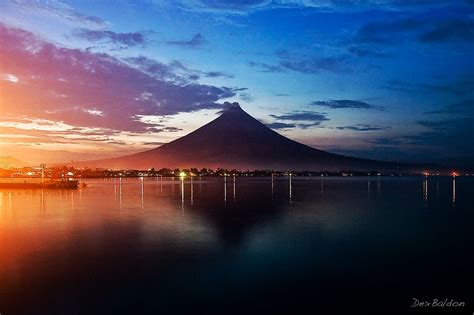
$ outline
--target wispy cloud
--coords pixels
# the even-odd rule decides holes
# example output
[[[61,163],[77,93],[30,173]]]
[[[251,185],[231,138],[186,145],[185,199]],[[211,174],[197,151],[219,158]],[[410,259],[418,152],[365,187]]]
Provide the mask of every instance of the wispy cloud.
[[[374,144],[380,146],[397,146],[402,144],[403,142],[401,139],[392,137],[389,138],[385,137],[379,137],[381,138],[369,139],[368,141],[369,143]]]
[[[231,74],[225,72],[219,71],[211,71],[207,72],[203,72],[204,76],[210,78],[216,78],[220,77],[225,78],[233,78],[235,77]]]
[[[343,130],[359,131],[363,132],[372,131],[377,131],[390,129],[390,127],[386,127],[374,125],[366,124],[355,124],[357,125],[348,126],[344,126],[336,127],[336,129]]]
[[[43,41],[26,31],[6,27],[0,23],[0,53],[5,61],[2,70],[15,76],[22,84],[17,88],[7,88],[2,90],[2,117],[26,117],[56,121],[61,121],[69,125],[77,127],[100,128],[131,132],[146,133],[160,131],[163,126],[155,122],[144,120],[140,117],[151,116],[173,115],[182,112],[189,112],[205,109],[217,109],[222,108],[219,100],[237,95],[232,88],[198,84],[182,80],[167,80],[170,70],[166,66],[150,63],[145,60],[138,60],[143,63],[138,66],[133,66],[107,54],[98,54],[76,49],[61,48]],[[153,70],[160,75],[152,75]]]
[[[266,126],[272,129],[292,129],[297,127],[297,125],[296,124],[286,123],[278,122],[275,122],[271,123],[266,123]]]
[[[249,102],[249,103],[254,101],[254,98],[250,93],[246,92],[241,92],[243,93],[239,93],[239,97],[242,101]]]
[[[182,9],[224,15],[245,15],[260,11],[285,8],[290,9],[306,9],[318,10],[326,12],[331,11],[339,11],[356,10],[360,11],[379,10],[398,10],[404,8],[415,8],[425,6],[440,6],[456,2],[454,1],[430,0],[408,0],[404,1],[390,0],[369,0],[365,1],[353,0],[342,1],[336,0],[326,0],[322,1],[318,0],[253,0],[246,1],[236,0],[217,1],[201,0],[181,0],[177,2]],[[162,1],[157,4],[163,6]]]
[[[389,53],[381,52],[371,49],[358,46],[353,46],[348,48],[348,51],[352,54],[359,57],[366,57],[383,58],[387,58],[392,56]]]
[[[123,45],[129,47],[140,45],[144,45],[146,42],[146,38],[144,34],[140,32],[117,33],[110,30],[92,30],[83,28],[76,31],[73,35],[79,38],[87,40],[93,42],[105,42],[115,44]]]
[[[164,63],[144,56],[138,56],[136,57],[129,57],[125,59],[129,64],[154,77],[166,80],[174,81],[181,84],[200,79],[201,77],[214,78],[221,78],[232,79],[234,76],[228,73],[220,71],[204,71],[190,68],[179,61],[175,60],[168,63]]]
[[[286,113],[279,115],[273,114],[269,116],[275,119],[280,120],[273,123],[268,123],[267,126],[272,126],[269,128],[278,129],[284,129],[299,128],[304,129],[312,127],[319,126],[322,122],[330,120],[325,113],[316,112],[310,111],[293,111],[295,112]]]
[[[421,42],[430,43],[457,42],[463,42],[472,43],[474,40],[474,21],[471,19],[467,19],[465,20],[455,20],[447,21],[435,26],[430,30],[422,34],[419,38]]]
[[[327,101],[315,101],[311,102],[311,105],[316,106],[326,107],[332,109],[340,109],[344,108],[359,109],[368,109],[381,110],[385,109],[381,106],[379,106],[360,101],[352,100],[329,100]]]
[[[306,74],[314,74],[323,71],[338,73],[351,71],[351,67],[347,63],[348,59],[348,55],[330,56],[309,56],[293,54],[286,50],[276,51],[276,55],[279,59],[279,67],[289,70]]]
[[[364,25],[359,28],[354,36],[353,41],[359,43],[366,43],[393,44],[398,42],[402,38],[406,37],[408,32],[417,31],[423,28],[425,24],[422,20],[411,18],[402,18],[398,19],[391,19],[384,21],[371,22]]]
[[[457,96],[463,96],[473,94],[474,90],[474,79],[471,75],[467,74],[468,75],[463,75],[454,80],[450,81],[446,80],[442,82],[419,83],[415,82],[410,82],[398,80],[390,80],[383,85],[382,84],[382,88],[397,91],[409,93],[414,93],[427,92],[439,94],[440,93],[449,94]]]
[[[40,13],[67,20],[80,24],[84,26],[93,27],[104,27],[108,25],[105,21],[98,17],[84,14],[74,9],[70,6],[61,1],[53,0],[46,1],[28,0],[13,0],[12,2],[16,5],[22,8],[22,9],[32,11],[36,13]]]
[[[467,155],[474,156],[474,117],[460,117],[458,118],[454,118],[434,120],[426,120],[418,121],[418,124],[428,129],[428,130],[412,136],[405,137],[408,142],[410,143],[422,146],[430,147],[436,150],[440,155],[449,156],[451,152],[456,152],[457,156]]]
[[[454,16],[438,16],[428,17],[425,15],[417,15],[413,14],[409,17],[390,19],[383,21],[370,22],[361,26],[356,32],[351,41],[359,44],[373,44],[394,45],[406,40],[417,41],[424,44],[454,42],[464,42],[468,43],[474,41],[474,22],[468,14],[459,13]],[[355,51],[356,53],[361,51]]]
[[[310,111],[297,111],[299,112],[294,112],[278,115],[273,114],[271,115],[270,116],[276,119],[282,120],[299,121],[303,121],[320,122],[328,120],[325,113],[314,112]]]
[[[251,67],[256,69],[261,72],[270,73],[283,72],[284,70],[284,68],[282,66],[278,65],[273,65],[261,62],[249,61],[248,64]]]
[[[474,100],[469,99],[471,100],[464,100],[460,102],[454,103],[447,105],[443,106],[439,109],[431,111],[426,112],[426,114],[450,114],[461,115],[470,114],[474,115]]]
[[[207,43],[207,41],[202,34],[198,33],[188,40],[177,40],[167,41],[167,44],[171,45],[178,46],[185,48],[197,48],[201,47]]]

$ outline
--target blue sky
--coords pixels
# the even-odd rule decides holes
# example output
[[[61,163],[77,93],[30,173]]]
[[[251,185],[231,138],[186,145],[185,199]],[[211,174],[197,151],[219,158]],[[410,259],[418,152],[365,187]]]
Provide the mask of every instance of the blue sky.
[[[369,158],[415,162],[432,162],[471,166],[474,155],[474,74],[474,3],[470,1],[390,1],[260,1],[256,0],[242,1],[184,0],[180,1],[3,1],[0,5],[3,41],[18,41],[18,45],[4,48],[3,64],[12,64],[15,50],[24,49],[34,41],[36,45],[51,44],[55,52],[46,55],[48,66],[57,68],[56,77],[65,72],[62,82],[68,82],[69,86],[43,83],[43,88],[50,91],[39,98],[43,101],[35,103],[33,95],[16,103],[13,94],[31,90],[31,82],[19,76],[40,76],[12,66],[1,67],[2,89],[6,94],[2,109],[0,148],[17,156],[30,152],[54,154],[49,159],[76,157],[93,158],[144,150],[184,135],[214,118],[224,101],[238,101],[244,109],[282,134],[309,145],[333,152]],[[67,59],[72,64],[81,59],[79,75],[60,68],[57,64]],[[85,73],[92,64],[99,69],[108,82]],[[52,127],[39,131],[32,127],[39,122]],[[96,138],[92,142],[83,136],[93,132]],[[112,91],[114,104],[104,104]],[[31,35],[26,46],[22,30]],[[71,112],[82,113],[71,120]],[[74,145],[58,138],[75,140]],[[61,101],[52,96],[61,94]],[[33,53],[23,58],[34,58]]]

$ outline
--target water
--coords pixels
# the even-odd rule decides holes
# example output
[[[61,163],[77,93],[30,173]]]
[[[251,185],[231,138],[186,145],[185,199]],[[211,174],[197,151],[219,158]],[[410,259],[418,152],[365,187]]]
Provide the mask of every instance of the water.
[[[75,191],[45,190],[0,190],[0,314],[89,314],[248,313],[277,311],[323,313],[353,312],[357,310],[380,313],[419,311],[410,307],[413,298],[424,300],[451,298],[468,303],[460,312],[473,313],[473,270],[474,178],[380,178],[239,178],[217,178],[160,180],[155,178],[113,180],[87,180],[89,187]]]

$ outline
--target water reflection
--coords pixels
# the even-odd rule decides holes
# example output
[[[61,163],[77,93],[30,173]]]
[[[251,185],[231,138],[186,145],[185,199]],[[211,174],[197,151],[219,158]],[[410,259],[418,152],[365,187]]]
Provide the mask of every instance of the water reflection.
[[[426,176],[423,181],[423,198],[425,202],[425,204],[428,200],[428,179]]]
[[[191,185],[190,183],[191,188],[190,189],[190,203],[192,207],[194,200],[194,186],[193,177],[191,177],[190,179]]]
[[[181,190],[180,188],[181,194],[181,208],[184,215],[184,177],[182,177],[180,178]]]
[[[291,204],[292,200],[292,175],[290,172],[289,177],[289,201]]]
[[[144,207],[144,177],[142,177],[144,176],[140,177],[141,187],[141,208],[143,211]]]
[[[273,201],[274,195],[274,174],[272,174],[271,177],[271,198]]]
[[[454,244],[470,241],[473,215],[466,201],[466,191],[472,191],[474,182],[464,179],[439,178],[439,200],[423,205],[419,191],[419,178],[387,179],[347,178],[324,178],[276,177],[266,178],[232,178],[232,202],[227,203],[227,178],[200,178],[198,187],[195,179],[134,179],[88,180],[89,187],[76,192],[0,190],[0,301],[7,301],[2,306],[9,314],[36,313],[30,309],[41,304],[46,313],[64,313],[77,308],[77,313],[87,313],[85,308],[106,310],[111,304],[115,310],[131,304],[143,306],[153,313],[166,313],[159,307],[180,307],[184,298],[190,306],[197,301],[209,306],[236,296],[238,301],[251,298],[265,306],[282,301],[288,302],[287,306],[324,302],[326,289],[346,298],[354,294],[377,297],[377,290],[360,289],[361,279],[368,279],[378,287],[386,283],[399,283],[405,287],[396,294],[406,294],[406,289],[415,286],[420,292],[435,284],[430,280],[434,270],[441,273],[449,263],[438,248],[454,250],[458,268],[448,268],[451,276],[440,279],[454,279],[461,274],[469,274],[471,260],[465,258],[466,250]],[[366,193],[373,193],[373,180],[384,185],[384,191],[377,188],[380,198],[367,198]],[[366,273],[367,268],[387,271],[372,277]],[[412,257],[408,277],[404,268],[406,257]],[[421,215],[426,207],[441,211],[430,211],[430,220]],[[423,199],[428,200],[428,183],[423,182]],[[18,303],[20,293],[30,290],[23,303]],[[183,217],[185,201],[189,196],[191,205]],[[46,302],[54,299],[62,302],[52,306]],[[452,230],[441,238],[439,231]],[[444,211],[452,207],[456,204],[456,212]],[[46,205],[48,209],[47,215],[40,215]],[[277,279],[279,286],[273,286],[272,279]],[[126,309],[131,314],[139,312],[135,309]],[[442,290],[446,282],[434,288]],[[418,279],[410,279],[415,271]],[[361,247],[366,255],[361,258]],[[180,196],[172,194],[179,189]]]
[[[224,202],[226,206],[227,204],[227,178],[228,177],[224,176]]]
[[[175,192],[174,177],[171,177],[171,181],[172,181],[171,185],[172,191],[172,195],[174,198]]]
[[[234,173],[233,178],[233,202],[235,205],[236,199],[236,178]]]
[[[456,203],[456,177],[453,177],[452,182],[452,206],[455,207]]]
[[[40,198],[40,213],[45,213],[45,202],[44,193],[44,189],[41,189]]]
[[[122,179],[120,176],[119,181],[119,208],[120,206],[119,210],[122,210]]]
[[[163,176],[160,176],[160,197],[162,197],[163,193]]]

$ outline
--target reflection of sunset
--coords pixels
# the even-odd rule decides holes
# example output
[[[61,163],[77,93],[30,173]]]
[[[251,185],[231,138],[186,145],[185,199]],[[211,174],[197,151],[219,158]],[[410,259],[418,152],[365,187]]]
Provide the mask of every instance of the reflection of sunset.
[[[381,287],[359,286],[362,278],[378,284],[397,283],[389,299],[406,294],[406,289],[421,284],[425,288],[443,289],[445,282],[420,282],[418,278],[432,279],[432,269],[454,275],[468,274],[471,267],[469,258],[455,260],[456,269],[442,270],[454,262],[452,257],[470,257],[461,244],[472,235],[472,214],[469,194],[472,190],[472,177],[425,177],[301,177],[294,174],[286,176],[158,177],[87,179],[89,186],[75,190],[0,190],[0,295],[3,309],[13,314],[34,313],[38,305],[49,314],[59,309],[63,313],[98,308],[126,310],[138,308],[130,299],[142,305],[151,305],[163,309],[186,307],[197,297],[212,306],[228,305],[235,297],[263,301],[266,308],[274,302],[275,293],[268,294],[274,278],[282,289],[279,300],[291,301],[291,311],[303,303],[314,306],[314,300],[321,297],[310,290],[310,299],[301,301],[309,286],[326,291],[328,287],[336,285],[339,299],[341,290],[349,285],[359,290],[342,291],[348,299],[356,294],[375,296]],[[410,270],[416,270],[418,277],[414,279],[405,271],[407,258],[422,247],[424,251],[410,261]],[[442,278],[450,285],[468,283],[468,278],[459,276]],[[440,231],[446,230],[446,225],[455,226],[444,240],[440,241]],[[333,297],[331,289],[318,305]],[[451,251],[447,257],[440,254],[440,247]],[[373,277],[367,270],[381,270]],[[376,182],[375,188],[367,185]]]
[[[79,191],[23,190],[0,190],[0,274],[6,272],[14,272],[17,267],[26,264],[39,253],[62,250],[74,245],[76,235],[89,240],[87,250],[98,251],[106,250],[100,236],[111,222],[115,224],[124,225],[137,223],[137,233],[141,233],[142,242],[156,241],[173,234],[178,226],[188,231],[179,242],[204,241],[211,242],[213,232],[205,225],[195,220],[191,214],[176,217],[173,213],[181,205],[174,205],[172,199],[173,190],[169,182],[153,183],[145,183],[143,190],[140,190],[140,183],[133,179],[120,184],[110,181],[104,186],[100,180],[93,183],[93,188]],[[118,207],[123,212],[117,213]]]

